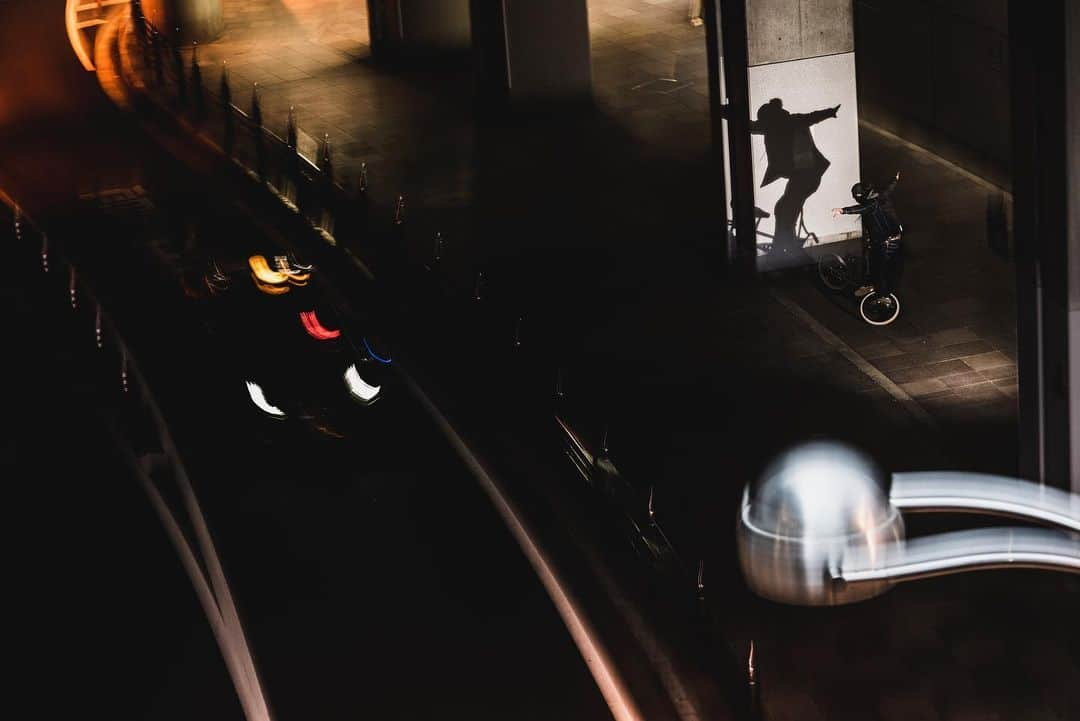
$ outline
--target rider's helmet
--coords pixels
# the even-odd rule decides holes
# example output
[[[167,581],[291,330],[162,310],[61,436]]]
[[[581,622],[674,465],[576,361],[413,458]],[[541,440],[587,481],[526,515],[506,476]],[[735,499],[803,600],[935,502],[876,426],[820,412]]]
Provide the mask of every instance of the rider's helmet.
[[[856,182],[851,188],[851,195],[855,200],[856,203],[864,203],[873,198],[877,193],[869,182]]]

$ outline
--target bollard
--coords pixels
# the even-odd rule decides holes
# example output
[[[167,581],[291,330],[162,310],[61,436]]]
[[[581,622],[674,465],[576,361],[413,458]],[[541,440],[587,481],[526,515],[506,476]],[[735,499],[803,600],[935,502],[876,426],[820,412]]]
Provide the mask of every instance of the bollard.
[[[153,62],[156,85],[159,87],[164,84],[164,63],[162,55],[161,40],[160,33],[154,28],[151,33],[151,46],[153,54]]]
[[[555,389],[555,397],[557,401],[563,399],[565,395],[564,390],[564,373],[561,367],[556,370]],[[651,503],[651,495],[650,497],[650,505]]]
[[[324,175],[325,181],[328,185],[333,183],[333,167],[331,155],[331,147],[329,133],[324,133],[320,155],[319,168]]]
[[[172,45],[173,61],[177,84],[177,100],[180,107],[185,107],[187,104],[187,88],[185,76],[183,59],[179,44],[180,32],[180,27],[175,28],[176,33]]]
[[[48,273],[49,271],[48,242],[47,234],[42,234],[42,240],[40,256],[41,256],[41,263],[43,272]]]
[[[205,118],[205,108],[201,70],[197,57],[198,42],[193,40],[191,64],[190,68],[192,91],[194,100],[196,119],[201,121]]]
[[[366,194],[368,187],[368,183],[367,166],[366,162],[362,162],[361,164],[359,176],[359,192]]]
[[[232,153],[235,142],[235,120],[233,112],[232,100],[227,63],[223,60],[219,89],[219,100],[223,113],[223,151],[228,158],[232,158]]]
[[[252,82],[251,107],[251,120],[254,125],[260,128],[263,128],[263,118],[261,104],[261,96],[257,81]]]
[[[605,425],[603,430],[600,447],[600,451],[599,455],[603,457],[607,457],[609,453],[608,442],[609,431],[609,427]]]
[[[299,195],[300,169],[298,143],[298,128],[295,107],[290,105],[287,119],[286,138],[286,144],[289,150],[286,163],[285,196],[290,203],[299,205]]]
[[[753,721],[758,721],[765,718],[761,702],[761,689],[755,666],[755,645],[751,639],[749,649],[747,667],[749,715],[747,717]]]
[[[223,61],[219,85],[219,100],[222,106],[227,110],[231,104],[231,89],[229,81],[229,77],[227,61]]]
[[[256,172],[261,182],[266,182],[266,151],[263,130],[263,118],[260,95],[257,81],[253,83],[251,105],[251,119],[253,126],[253,137],[255,145],[256,163]]]
[[[289,147],[295,150],[298,148],[298,130],[295,107],[290,105],[288,114],[286,134],[286,142]]]
[[[96,346],[100,351],[103,347],[102,313],[102,308],[100,303],[97,302],[95,316],[95,336]]]
[[[479,302],[482,298],[482,287],[484,279],[483,271],[477,271],[474,284],[473,299]]]
[[[125,345],[121,347],[121,386],[124,393],[129,393],[128,368],[128,359]]]
[[[321,214],[320,227],[327,233],[332,235],[334,227],[334,218],[331,210],[333,203],[334,192],[333,167],[331,155],[331,147],[329,134],[324,133],[319,163],[320,174]]]
[[[432,261],[431,267],[433,268],[437,267],[441,260],[443,247],[444,243],[442,235],[440,231],[436,231],[434,241]]]
[[[523,323],[523,316],[519,315],[517,321],[515,328],[514,339],[514,348],[520,348],[522,344],[521,341],[521,335]]]
[[[71,309],[76,310],[77,308],[76,272],[74,266],[69,266],[69,294]]]

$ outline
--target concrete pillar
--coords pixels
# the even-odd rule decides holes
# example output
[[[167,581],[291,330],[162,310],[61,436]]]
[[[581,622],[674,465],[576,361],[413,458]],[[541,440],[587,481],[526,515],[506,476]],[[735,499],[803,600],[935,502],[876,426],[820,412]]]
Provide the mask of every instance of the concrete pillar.
[[[482,75],[488,93],[503,96],[513,102],[524,103],[587,99],[591,97],[591,65],[587,6],[585,0],[474,0],[472,6],[474,27],[478,29],[476,48],[482,64]]]
[[[373,55],[378,59],[389,59],[407,57],[426,57],[471,50],[470,0],[368,0],[369,31]]]
[[[1080,84],[1080,7],[1071,0],[1048,0],[1038,3],[1009,0],[1009,17],[1013,122],[1013,151],[1014,225],[1017,273],[1020,446],[1020,474],[1028,478],[1080,492],[1080,94],[1074,91]]]
[[[757,242],[773,242],[771,262],[784,263],[777,249],[792,259],[803,258],[800,247],[857,237],[861,231],[857,216],[831,217],[830,208],[851,203],[850,188],[860,178],[852,0],[720,0],[724,42],[725,79],[730,91],[742,86],[738,63],[745,62],[747,98],[731,92],[731,158],[752,158],[754,208],[735,207],[736,226],[746,226],[753,212]],[[743,256],[753,252],[745,230],[735,252]],[[745,169],[733,167],[732,188],[746,183]],[[732,33],[745,28],[745,49],[732,42]]]
[[[204,42],[212,40],[220,36],[225,28],[222,7],[222,0],[142,0],[144,14],[159,31],[172,35],[176,28],[180,28],[180,38],[185,42],[197,41]]]

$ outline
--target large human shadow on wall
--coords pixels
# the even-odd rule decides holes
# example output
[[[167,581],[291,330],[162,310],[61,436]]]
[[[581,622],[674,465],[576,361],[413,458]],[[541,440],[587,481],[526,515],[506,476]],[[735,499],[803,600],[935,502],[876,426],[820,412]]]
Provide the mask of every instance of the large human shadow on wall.
[[[756,120],[751,123],[751,133],[764,136],[767,160],[767,168],[761,184],[762,188],[781,178],[787,178],[787,186],[774,206],[775,228],[772,249],[774,255],[800,253],[803,243],[798,233],[798,222],[806,201],[819,187],[830,162],[817,147],[810,127],[825,120],[836,118],[840,105],[808,113],[792,113],[785,109],[781,99],[774,98],[758,109]]]

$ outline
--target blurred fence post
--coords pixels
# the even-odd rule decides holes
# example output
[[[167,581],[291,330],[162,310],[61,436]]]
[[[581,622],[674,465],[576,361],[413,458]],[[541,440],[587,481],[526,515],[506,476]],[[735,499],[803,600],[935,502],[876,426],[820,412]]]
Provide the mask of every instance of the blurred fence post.
[[[227,63],[223,61],[219,89],[219,101],[223,114],[223,150],[226,156],[231,158],[235,139],[234,117],[232,109],[231,89],[229,79]]]
[[[151,32],[151,43],[153,54],[153,63],[156,85],[160,88],[164,83],[164,61],[162,56],[161,37],[160,33],[155,28]]]
[[[320,227],[328,233],[333,233],[334,225],[334,216],[332,211],[334,199],[334,176],[330,141],[329,134],[324,134],[319,162],[320,178],[320,197],[321,212]]]
[[[203,89],[203,84],[201,70],[197,57],[198,41],[193,41],[192,54],[190,70],[191,78],[191,88],[194,102],[194,106],[196,118],[200,123],[205,119],[205,107]]]
[[[288,150],[286,161],[286,197],[299,208],[300,202],[299,184],[300,180],[300,168],[298,142],[298,128],[295,107],[290,105],[287,122],[286,143]]]
[[[184,69],[184,64],[179,42],[180,32],[180,28],[177,27],[175,36],[171,44],[172,53],[173,57],[174,71],[176,75],[177,91],[177,101],[181,107],[187,106],[187,87]]]
[[[361,162],[358,181],[358,220],[357,224],[359,232],[366,238],[368,232],[369,207],[368,188],[368,178],[366,162]]]
[[[257,82],[255,82],[252,89],[251,110],[251,118],[256,160],[256,171],[260,182],[266,182],[266,152],[263,128],[263,118],[260,95]]]
[[[474,283],[473,296],[473,300],[478,301],[482,300],[482,294],[484,279],[484,275],[483,271],[477,271]]]

